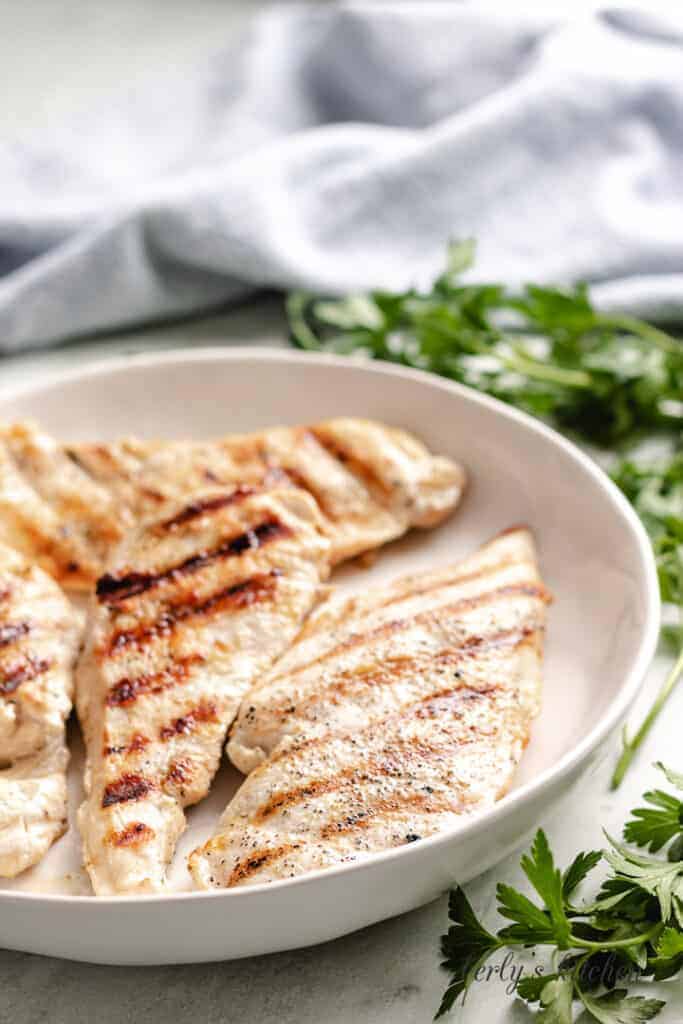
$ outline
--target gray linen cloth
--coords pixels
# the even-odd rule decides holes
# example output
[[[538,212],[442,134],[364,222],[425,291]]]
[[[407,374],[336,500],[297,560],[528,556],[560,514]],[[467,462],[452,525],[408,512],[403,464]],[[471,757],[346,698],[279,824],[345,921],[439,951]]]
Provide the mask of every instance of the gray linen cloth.
[[[509,282],[589,280],[599,302],[662,318],[683,318],[683,16],[674,6],[566,12],[421,2],[274,7],[256,19],[238,48],[212,54],[201,67],[163,79],[157,72],[147,90],[122,90],[109,103],[21,149],[0,143],[0,351],[10,351],[71,336],[209,309],[263,286],[331,291],[424,283],[439,267],[448,237],[474,235],[480,242],[476,276]]]

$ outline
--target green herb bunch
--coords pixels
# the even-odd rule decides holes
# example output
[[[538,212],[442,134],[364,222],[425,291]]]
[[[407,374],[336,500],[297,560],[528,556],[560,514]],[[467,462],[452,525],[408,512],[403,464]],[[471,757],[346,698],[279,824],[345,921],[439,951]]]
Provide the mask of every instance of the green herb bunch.
[[[605,1024],[641,1024],[654,1018],[665,1004],[661,1000],[631,994],[619,985],[625,977],[631,981],[668,979],[683,968],[683,802],[673,794],[659,790],[644,794],[645,807],[634,810],[624,829],[625,844],[607,836],[608,846],[604,851],[580,852],[564,872],[557,868],[544,831],[538,830],[530,852],[521,858],[521,867],[539,899],[531,899],[510,885],[497,885],[498,913],[510,922],[493,934],[478,919],[461,888],[452,889],[449,902],[450,929],[442,938],[443,965],[453,975],[436,1016],[442,1016],[472,986],[486,961],[501,950],[547,947],[552,951],[552,968],[547,972],[537,971],[517,981],[516,994],[532,1008],[539,1024],[572,1024],[576,1004],[586,1014],[580,1019]],[[576,890],[601,861],[608,871],[593,901],[580,904]],[[671,785],[683,792],[683,776],[658,765]],[[627,844],[649,849],[647,854]],[[654,856],[666,846],[666,855]]]
[[[500,284],[463,284],[462,275],[474,262],[474,242],[466,241],[450,245],[446,270],[426,292],[413,289],[400,293],[381,291],[328,299],[297,292],[290,295],[287,304],[291,338],[301,348],[347,354],[361,354],[431,371],[475,388],[544,419],[583,442],[621,450],[654,435],[666,440],[670,456],[644,464],[630,459],[615,467],[614,477],[638,510],[654,544],[663,600],[680,609],[683,602],[683,343],[666,332],[635,318],[602,313],[595,309],[583,284],[568,290],[530,285],[513,294]],[[667,629],[667,639],[676,644],[677,660],[643,725],[631,740],[624,736],[624,749],[612,782],[617,785],[683,671],[683,619],[680,626]]]

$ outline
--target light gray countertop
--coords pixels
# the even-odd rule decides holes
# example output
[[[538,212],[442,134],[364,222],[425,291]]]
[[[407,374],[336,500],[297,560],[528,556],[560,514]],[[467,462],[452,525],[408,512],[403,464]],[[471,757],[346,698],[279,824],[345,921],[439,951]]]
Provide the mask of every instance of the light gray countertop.
[[[222,964],[153,968],[106,968],[0,951],[0,1024],[77,1024],[129,1022],[136,1024],[208,1024],[237,1021],[253,1024],[346,1024],[353,1021],[381,1024],[417,1024],[431,1020],[447,978],[439,969],[438,938],[447,925],[445,898],[425,908],[317,948]],[[259,3],[195,0],[191,5],[179,0],[60,2],[44,0],[19,5],[0,0],[0,62],[4,78],[0,129],[19,139],[25,132],[41,130],[51,117],[67,113],[96,93],[110,89],[124,63],[130,76],[145,75],[155,63],[193,60],[220,36],[223,40]],[[0,391],[92,359],[144,349],[213,344],[284,342],[284,323],[279,301],[266,297],[229,312],[190,323],[155,328],[0,360]],[[561,861],[566,862],[578,848],[601,845],[601,825],[617,832],[629,808],[656,777],[649,764],[657,757],[681,769],[680,743],[683,690],[674,696],[665,715],[621,790],[615,796],[607,790],[616,747],[604,750],[601,762],[550,819],[543,822]],[[506,983],[495,977],[476,987],[465,1009],[452,1016],[469,1024],[520,1024],[529,1018],[525,1009],[505,994]],[[518,881],[517,854],[467,888],[477,909],[487,915],[493,911],[495,880]],[[658,1020],[668,1024],[683,1021],[683,994],[680,981],[658,986],[670,1004]],[[644,708],[662,677],[663,661],[654,667],[639,705]]]

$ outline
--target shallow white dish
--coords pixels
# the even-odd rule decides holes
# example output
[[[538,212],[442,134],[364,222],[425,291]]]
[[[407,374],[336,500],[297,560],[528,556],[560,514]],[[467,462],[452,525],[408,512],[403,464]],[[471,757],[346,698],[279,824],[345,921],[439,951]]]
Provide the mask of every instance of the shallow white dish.
[[[456,881],[464,882],[493,865],[523,840],[588,767],[635,697],[654,650],[659,622],[658,586],[649,542],[630,506],[602,472],[578,449],[541,424],[497,402],[439,378],[389,365],[277,350],[209,349],[140,356],[106,363],[0,398],[0,420],[33,417],[61,439],[102,439],[126,435],[200,438],[343,415],[369,416],[413,431],[434,451],[453,456],[467,465],[472,483],[459,512],[438,530],[418,532],[384,550],[372,569],[344,566],[333,579],[349,589],[415,569],[457,560],[503,528],[525,521],[535,530],[544,578],[556,597],[550,616],[545,664],[544,704],[513,791],[492,810],[465,821],[458,830],[381,854],[369,860],[292,880],[219,893],[191,892],[184,856],[206,837],[240,777],[225,765],[209,798],[189,813],[189,826],[176,855],[167,895],[111,899],[92,898],[82,871],[73,812],[80,798],[80,757],[77,735],[71,771],[72,826],[37,868],[11,883],[0,880],[0,947],[110,964],[153,964],[218,960],[271,952],[324,941],[430,901]]]

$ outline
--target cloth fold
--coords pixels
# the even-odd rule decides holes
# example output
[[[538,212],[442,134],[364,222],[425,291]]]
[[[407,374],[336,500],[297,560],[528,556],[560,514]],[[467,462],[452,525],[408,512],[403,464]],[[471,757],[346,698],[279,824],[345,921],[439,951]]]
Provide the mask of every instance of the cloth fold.
[[[472,5],[403,2],[276,7],[255,19],[245,40],[180,78],[150,81],[148,90],[127,92],[27,147],[0,145],[0,351],[12,351],[86,333],[206,310],[265,287],[302,287],[327,292],[425,283],[439,269],[448,238],[474,235],[479,241],[476,279],[555,282],[590,281],[597,302],[658,318],[683,319],[683,16],[675,11],[606,9],[573,15],[531,10],[505,13]]]

